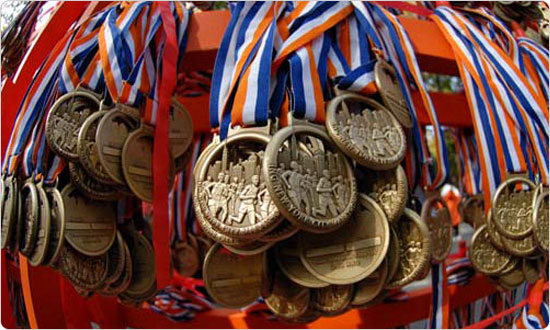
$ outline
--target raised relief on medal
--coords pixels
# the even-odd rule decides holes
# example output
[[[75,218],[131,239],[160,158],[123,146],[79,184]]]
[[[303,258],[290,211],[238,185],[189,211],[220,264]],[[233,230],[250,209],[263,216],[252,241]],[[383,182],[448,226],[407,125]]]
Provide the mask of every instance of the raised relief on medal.
[[[277,272],[274,278],[273,291],[265,300],[265,302],[269,309],[278,317],[285,319],[294,319],[303,315],[308,309],[310,298],[310,290],[294,283],[287,278],[282,273]]]
[[[108,111],[99,111],[94,113],[87,118],[83,124],[78,135],[77,150],[79,157],[79,161],[82,166],[92,178],[103,184],[114,184],[114,182],[106,172],[99,160],[98,150],[96,140],[96,133],[99,122],[105,115]]]
[[[492,205],[492,214],[495,225],[497,229],[502,235],[511,239],[521,239],[531,234],[533,223],[532,219],[533,213],[533,208],[532,204],[533,198],[533,192],[536,186],[529,180],[522,177],[513,177],[503,182],[497,189],[493,198]],[[531,190],[519,190],[524,186],[528,186]]]
[[[107,267],[108,257],[106,253],[98,256],[93,257],[84,255],[75,250],[67,244],[65,244],[62,249],[61,255],[59,261],[59,266],[62,273],[73,285],[89,290],[94,290],[99,288],[103,283],[107,274]]]
[[[344,94],[333,99],[328,106],[326,124],[329,135],[342,151],[365,167],[376,170],[387,170],[395,167],[404,159],[406,148],[406,139],[402,127],[390,112],[377,102],[362,96],[351,94]]]
[[[39,208],[37,223],[38,221],[38,231],[34,251],[30,255],[28,259],[29,263],[33,266],[39,266],[44,262],[49,244],[51,233],[50,223],[51,219],[50,207],[46,191],[44,190],[42,182],[41,182],[36,185],[37,193],[38,210]]]
[[[38,217],[39,213],[38,202],[38,195],[36,187],[33,182],[28,181],[28,182],[24,184],[21,190],[22,210],[22,217],[18,220],[23,221],[23,235],[20,250],[21,253],[26,256],[30,256],[30,255],[34,249],[38,232]]]
[[[355,177],[348,161],[335,145],[331,143],[325,132],[318,128],[310,126],[301,125],[285,127],[276,133],[266,149],[266,158],[264,162],[262,171],[267,181],[267,188],[278,208],[288,220],[303,230],[320,233],[332,231],[345,223],[349,218],[355,206],[357,198]]]
[[[526,257],[533,256],[537,254],[537,245],[533,234],[519,239],[511,239],[507,237],[502,235],[501,238],[502,244],[505,250],[512,255],[522,257]]]
[[[464,202],[463,206],[461,208],[461,212],[462,220],[467,223],[471,225],[473,228],[477,228],[482,225],[485,218],[484,213],[485,208],[484,207],[484,199],[482,193],[477,195],[468,197]]]
[[[489,235],[492,244],[497,248],[501,250],[505,250],[504,246],[503,245],[501,236],[494,224],[494,221],[492,217],[492,213],[489,209],[486,219],[486,229]]]
[[[408,185],[406,175],[402,167],[399,164],[395,169],[384,171],[366,171],[356,170],[359,191],[366,194],[377,202],[383,209],[389,222],[394,222],[398,220],[404,211],[406,205],[408,193]]]
[[[95,95],[89,92],[75,91],[64,95],[58,99],[49,112],[46,123],[46,138],[49,145],[54,152],[61,157],[74,161],[78,160],[77,144],[79,131],[85,120],[93,113],[99,110],[100,106],[100,101]]]
[[[452,222],[450,212],[444,200],[437,195],[426,200],[422,208],[421,217],[428,227],[430,233],[432,245],[432,261],[436,263],[442,262],[447,257],[451,250],[452,246]]]
[[[380,95],[384,103],[403,126],[411,129],[413,126],[412,118],[398,81],[394,68],[387,62],[379,58],[374,69],[375,81]]]
[[[538,196],[534,206],[533,223],[533,234],[538,246],[543,252],[548,253],[550,244],[549,241],[549,192],[545,191]]]
[[[50,266],[54,264],[58,260],[65,237],[65,213],[64,206],[61,194],[58,189],[53,187],[46,189],[50,206],[51,215],[50,216],[50,240],[46,252],[46,257],[43,264]]]
[[[399,240],[399,265],[393,277],[388,284],[387,288],[394,288],[406,285],[414,280],[418,279],[419,276],[429,264],[431,253],[431,246],[432,244],[429,233],[429,229],[415,212],[409,209],[405,209],[405,212],[398,222],[394,227]]]
[[[331,285],[329,286],[315,289],[311,289],[311,307],[320,312],[326,316],[333,316],[338,315],[345,311],[349,305],[353,297],[353,285]]]
[[[122,168],[121,159],[123,146],[129,134],[138,128],[139,124],[139,110],[119,104],[117,104],[115,109],[108,112],[100,121],[97,129],[96,138],[96,146],[98,154],[98,158],[105,171],[114,182],[120,185],[126,184]]]
[[[282,219],[266,187],[264,177],[261,172],[261,167],[264,160],[264,149],[270,137],[259,133],[242,131],[230,137],[209,152],[208,156],[200,166],[194,197],[195,208],[200,217],[204,217],[212,226],[223,234],[238,238],[249,239],[261,236],[276,227]]]
[[[474,268],[478,271],[488,275],[492,275],[499,274],[507,265],[511,257],[510,254],[498,249],[492,245],[486,226],[481,226],[475,232],[470,245],[469,252],[470,259]]]
[[[79,189],[84,194],[91,199],[103,201],[115,201],[121,199],[123,196],[122,192],[114,186],[105,184],[98,181],[87,173],[80,163],[69,162],[69,171],[71,183]]]
[[[390,239],[389,226],[382,210],[374,201],[365,195],[360,194],[358,207],[349,221],[334,232],[323,234],[304,233],[300,235],[299,244],[300,257],[304,266],[315,276],[325,282],[333,284],[350,284],[360,281],[374,272],[385,258]]]

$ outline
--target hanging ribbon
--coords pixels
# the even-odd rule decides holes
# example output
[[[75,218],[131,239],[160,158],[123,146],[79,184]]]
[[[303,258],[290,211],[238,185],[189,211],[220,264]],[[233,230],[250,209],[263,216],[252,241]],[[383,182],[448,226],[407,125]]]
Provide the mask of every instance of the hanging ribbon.
[[[449,318],[450,306],[448,284],[447,273],[444,260],[442,263],[432,264],[431,268],[432,272],[432,304],[430,312],[430,329],[449,329]]]

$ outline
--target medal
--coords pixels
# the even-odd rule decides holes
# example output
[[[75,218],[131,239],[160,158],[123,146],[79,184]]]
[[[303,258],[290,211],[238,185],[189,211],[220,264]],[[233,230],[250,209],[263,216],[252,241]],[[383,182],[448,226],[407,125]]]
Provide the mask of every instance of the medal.
[[[340,228],[333,232],[325,234],[304,233],[300,235],[298,250],[303,264],[315,277],[327,283],[343,285],[355,283],[365,278],[374,272],[385,258],[389,243],[389,226],[383,211],[375,201],[365,195],[360,194],[357,208],[351,219]]]
[[[96,133],[98,125],[101,120],[108,112],[106,111],[98,111],[89,116],[84,122],[79,132],[77,144],[77,151],[80,164],[92,178],[103,184],[112,185],[114,182],[105,170],[99,160],[98,149],[96,141]]]
[[[13,238],[15,228],[18,227],[18,214],[22,214],[17,212],[18,208],[19,191],[17,181],[14,176],[9,176],[3,181],[4,187],[2,194],[2,216],[1,239],[1,248],[4,249]]]
[[[200,267],[199,253],[198,248],[198,243],[196,239],[192,236],[188,235],[186,242],[177,242],[172,249],[172,259],[173,265],[176,270],[181,276],[190,277],[196,273]]]
[[[430,233],[432,245],[432,262],[439,263],[445,260],[452,248],[452,240],[453,236],[452,231],[452,222],[449,210],[444,200],[439,196],[433,196],[425,201],[422,208],[421,215],[422,221],[427,224]]]
[[[120,232],[117,231],[116,238],[112,246],[107,252],[108,256],[107,271],[107,275],[104,282],[107,284],[113,283],[114,282],[121,277],[124,270],[126,253],[125,252],[125,243]]]
[[[50,188],[46,188],[46,194],[47,192],[50,208],[50,233],[50,241],[46,253],[46,257],[43,263],[44,265],[51,266],[58,260],[64,240],[65,232],[65,213],[64,206],[61,194],[55,186]]]
[[[153,247],[149,241],[145,237],[145,236],[134,231],[126,237],[126,241],[129,251],[131,251],[131,259],[132,271],[130,284],[128,286],[123,292],[123,294],[130,298],[139,299],[146,298],[150,295],[152,290],[156,291],[155,255]]]
[[[482,193],[478,195],[467,197],[461,209],[460,213],[463,221],[469,224],[476,229],[483,224],[484,214],[484,202]]]
[[[273,246],[276,242],[269,242],[255,241],[245,245],[233,246],[229,245],[224,247],[230,251],[236,254],[243,255],[253,255],[261,253],[267,250]]]
[[[267,135],[243,129],[234,134],[208,151],[206,158],[197,164],[197,177],[195,183],[196,192],[193,197],[197,218],[205,220],[214,228],[222,234],[240,239],[248,240],[259,237],[275,228],[282,220],[275,204],[271,201],[272,197],[266,188],[265,178],[260,171],[264,158],[264,149],[271,138]]]
[[[547,189],[546,191],[538,195],[533,208],[533,216],[532,220],[533,224],[533,235],[537,243],[540,250],[547,254],[548,254],[549,248],[549,193]]]
[[[59,267],[62,274],[75,286],[89,290],[94,290],[99,288],[103,283],[107,275],[108,254],[104,254],[94,257],[83,255],[65,243],[62,249],[61,255],[59,261]]]
[[[169,138],[172,155],[174,159],[177,159],[184,155],[188,149],[192,141],[193,135],[193,124],[191,116],[185,107],[175,98],[173,97],[170,111],[169,132]]]
[[[114,182],[120,185],[126,185],[126,183],[122,169],[121,158],[123,146],[129,134],[139,127],[139,117],[140,113],[138,109],[133,108],[117,103],[114,109],[106,113],[100,121],[97,128],[96,137],[96,147],[98,154],[98,158],[104,170]]]
[[[533,210],[532,208],[533,192],[536,188],[533,182],[523,177],[511,177],[500,184],[496,191],[492,201],[492,214],[495,226],[502,235],[511,239],[521,239],[531,234],[533,222],[532,217]],[[528,186],[531,189],[528,191],[516,191],[515,188],[520,183]]]
[[[79,90],[65,94],[58,99],[49,112],[46,123],[46,139],[51,149],[59,156],[70,160],[77,161],[78,159],[77,147],[78,133],[84,122],[91,114],[99,110],[100,106],[100,101],[97,95],[91,92]]]
[[[489,235],[490,240],[493,245],[497,248],[501,250],[505,250],[504,245],[503,247],[502,239],[500,234],[497,230],[495,226],[492,217],[492,213],[490,209],[489,211],[486,218],[486,229]]]
[[[264,300],[269,309],[278,317],[285,320],[288,319],[295,319],[301,317],[308,309],[310,298],[310,290],[295,283],[286,278],[280,271],[276,273],[274,280],[272,293]]]
[[[312,232],[321,233],[330,232],[343,225],[350,217],[357,201],[356,182],[351,165],[322,129],[308,125],[287,126],[279,131],[273,136],[266,149],[262,170],[268,191],[275,204],[284,217],[301,229]]]
[[[314,289],[311,289],[311,307],[325,316],[335,316],[344,312],[349,305],[353,297],[353,285],[331,285],[326,287]]]
[[[387,170],[396,167],[404,159],[406,148],[406,140],[404,132],[400,124],[389,111],[377,102],[365,97],[354,94],[344,94],[333,99],[327,107],[326,120],[327,131],[334,142],[344,153],[365,167],[376,170]]]
[[[491,243],[486,226],[480,226],[475,232],[470,243],[469,254],[473,267],[478,271],[487,275],[493,275],[497,274],[505,268],[510,260],[511,256],[506,252],[500,250],[494,247]]]
[[[526,279],[522,271],[521,266],[516,266],[509,272],[500,276],[499,275],[498,282],[499,284],[506,288],[513,288],[518,286],[522,284]]]
[[[358,189],[376,201],[383,209],[389,222],[392,223],[398,220],[402,214],[406,205],[408,193],[408,186],[406,174],[399,164],[396,168],[386,171],[358,171],[361,175],[357,178],[358,184]]]
[[[83,196],[73,185],[69,184],[61,191],[65,213],[65,239],[72,247],[81,253],[90,256],[98,256],[106,253],[116,239],[116,211],[113,204],[89,199]]]
[[[376,270],[371,275],[355,284],[354,296],[351,302],[351,305],[360,306],[368,303],[375,299],[380,293],[385,286],[387,282],[388,272],[388,264],[387,259],[385,259]]]
[[[395,274],[387,285],[387,288],[395,288],[403,286],[417,279],[424,270],[429,264],[431,253],[431,241],[428,227],[426,225],[417,214],[409,209],[405,209],[404,214],[394,226],[396,232],[399,240],[399,265]]]
[[[116,280],[111,283],[107,283],[101,288],[99,292],[103,295],[108,296],[115,296],[125,291],[128,286],[129,286],[132,279],[132,274],[133,270],[132,263],[132,257],[126,244],[124,244],[124,251],[125,255],[124,260],[124,266],[122,274]]]
[[[34,250],[30,255],[28,259],[29,263],[33,266],[39,266],[44,262],[50,242],[51,232],[51,212],[47,194],[43,187],[43,182],[39,182],[36,186],[37,191],[38,213],[38,230],[37,239],[34,248]]]
[[[293,224],[284,218],[279,225],[274,229],[269,232],[260,238],[258,239],[263,242],[278,242],[286,239],[291,237],[299,231],[299,228],[292,225]]]
[[[396,230],[390,225],[390,240],[386,257],[388,265],[388,270],[387,279],[386,283],[393,278],[399,266],[400,262],[400,244],[398,236]]]
[[[505,250],[509,253],[515,256],[524,257],[532,256],[537,254],[537,245],[533,236],[534,235],[530,235],[520,239],[511,239],[503,235],[501,235],[502,244]]]
[[[522,271],[524,276],[528,283],[533,284],[540,278],[540,274],[538,268],[538,260],[536,259],[523,258],[522,267]]]
[[[256,301],[261,294],[262,280],[265,269],[266,257],[264,253],[251,256],[241,256],[233,254],[218,244],[212,246],[205,259],[203,269],[203,277],[206,289],[211,297],[218,303],[229,308],[240,308],[248,305]]]
[[[325,287],[330,284],[319,279],[315,276],[305,267],[300,259],[300,255],[298,249],[298,237],[300,234],[277,244],[274,249],[274,253],[275,259],[281,271],[292,281],[302,286],[310,288],[316,288]]]
[[[28,180],[21,189],[22,211],[19,221],[23,221],[23,228],[22,239],[20,247],[20,252],[27,257],[30,256],[35,246],[37,234],[38,234],[38,218],[39,214],[38,201],[38,193],[35,184],[30,180]]]
[[[413,128],[413,122],[407,104],[403,95],[393,67],[389,63],[382,59],[378,58],[374,68],[375,83],[376,83],[378,91],[385,105],[392,113],[399,122],[402,125],[407,128]]]
[[[69,172],[72,184],[76,187],[90,199],[102,201],[115,201],[120,199],[123,197],[123,193],[114,186],[110,185],[107,185],[96,180],[86,172],[82,166],[78,163],[69,162]]]

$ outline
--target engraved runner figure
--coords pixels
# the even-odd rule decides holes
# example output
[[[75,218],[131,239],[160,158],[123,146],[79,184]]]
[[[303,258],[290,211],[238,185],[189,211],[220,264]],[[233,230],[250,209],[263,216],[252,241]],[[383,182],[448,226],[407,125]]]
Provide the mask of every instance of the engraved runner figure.
[[[218,182],[213,182],[207,187],[207,191],[209,191],[209,195],[208,206],[213,217],[217,217],[220,210],[221,210],[221,214],[220,221],[225,222],[228,213],[227,206],[227,186],[225,182],[225,173],[218,173]],[[212,189],[210,192],[210,188]]]
[[[314,209],[313,215],[315,216],[319,215],[326,216],[327,208],[333,216],[338,214],[336,206],[333,199],[333,187],[330,178],[330,172],[326,169],[322,171],[323,176],[320,178],[316,188],[319,198],[319,207]]]
[[[241,202],[239,208],[239,213],[237,217],[232,216],[231,220],[236,222],[241,223],[247,214],[249,221],[252,225],[256,223],[256,217],[255,206],[257,199],[259,195],[259,175],[253,175],[251,179],[252,182],[244,187],[243,191],[240,193],[239,198]]]
[[[290,165],[290,169],[285,171],[281,177],[287,188],[287,192],[288,196],[293,203],[299,208],[301,207],[300,199],[302,175],[299,172],[299,167],[297,161],[291,161]]]

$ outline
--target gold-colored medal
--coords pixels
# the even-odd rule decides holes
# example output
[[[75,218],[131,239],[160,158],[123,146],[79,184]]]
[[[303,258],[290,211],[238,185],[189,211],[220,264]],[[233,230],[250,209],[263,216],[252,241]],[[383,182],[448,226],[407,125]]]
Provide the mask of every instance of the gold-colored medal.
[[[412,118],[405,99],[402,93],[394,68],[389,63],[379,57],[374,68],[375,81],[380,95],[384,103],[403,126],[411,129],[413,126]]]
[[[532,223],[533,221],[533,235],[535,239],[540,250],[548,254],[549,250],[549,216],[549,194],[548,190],[547,190],[538,196],[535,202]]]
[[[489,211],[486,218],[486,229],[489,235],[490,240],[493,245],[497,248],[501,250],[505,250],[504,246],[503,245],[501,236],[494,224],[494,221],[492,217],[492,213],[490,209]]]
[[[297,227],[310,232],[323,233],[330,232],[341,226],[348,221],[356,205],[357,197],[355,176],[348,160],[331,141],[323,129],[309,125],[291,125],[276,132],[266,148],[262,171],[266,183],[267,189],[280,212]]]
[[[538,266],[538,259],[523,258],[522,269],[522,271],[526,280],[531,284],[533,284],[539,279],[541,274],[539,273]]]
[[[154,285],[156,290],[155,256],[153,247],[144,235],[137,232],[134,232],[127,236],[125,240],[131,253],[132,274],[130,283],[123,293],[131,297],[143,297],[148,295]]]
[[[432,262],[439,263],[445,260],[452,248],[452,240],[453,236],[452,231],[452,222],[449,210],[445,201],[438,195],[429,198],[424,202],[421,213],[422,221],[427,224],[430,233],[432,244]]]
[[[71,182],[76,187],[89,198],[92,199],[102,201],[115,201],[120,199],[123,197],[123,193],[113,185],[107,185],[96,180],[86,172],[80,163],[69,162],[69,171]]]
[[[279,225],[274,229],[269,232],[260,238],[258,239],[263,242],[278,242],[286,239],[291,237],[296,234],[300,229],[292,224],[292,223],[285,219],[283,219]]]
[[[266,251],[273,246],[276,242],[264,242],[257,240],[250,243],[244,245],[234,246],[229,245],[225,246],[228,250],[236,254],[243,255],[253,255],[261,253]]]
[[[23,221],[23,228],[22,239],[19,252],[26,256],[30,256],[34,249],[38,232],[38,218],[39,214],[38,199],[38,195],[36,187],[32,179],[28,179],[21,189],[21,193],[20,197],[22,202],[22,206],[21,215],[19,221]]]
[[[478,194],[478,195],[467,197],[463,204],[461,208],[461,212],[462,220],[467,223],[471,225],[475,229],[476,229],[483,224],[484,214],[484,198],[482,194]]]
[[[496,191],[492,201],[492,215],[495,226],[502,235],[511,239],[521,239],[531,234],[533,223],[532,218],[533,210],[532,208],[533,194],[536,187],[534,183],[528,179],[522,176],[512,176],[500,184]],[[531,190],[518,190],[516,189],[525,185]]]
[[[386,258],[388,263],[388,269],[387,282],[393,278],[399,266],[400,262],[400,243],[399,238],[395,229],[390,225],[390,240],[389,244]]]
[[[191,116],[185,107],[174,97],[171,104],[169,123],[169,138],[172,155],[174,159],[181,158],[188,149],[192,141],[193,135],[193,124]]]
[[[115,296],[125,291],[130,284],[132,279],[133,266],[132,268],[132,257],[129,251],[128,246],[124,242],[124,249],[125,253],[124,262],[124,268],[122,273],[119,278],[114,281],[110,283],[106,283],[100,290],[100,294],[107,296]]]
[[[192,276],[197,272],[200,267],[199,253],[198,248],[198,244],[195,238],[189,239],[193,236],[188,236],[187,241],[183,242],[176,242],[172,249],[172,262],[174,267],[178,273],[182,276],[188,277]],[[194,239],[194,243],[190,241]]]
[[[264,300],[269,309],[278,317],[284,319],[295,319],[301,317],[308,309],[310,298],[310,290],[295,283],[286,278],[281,272],[277,272],[274,278],[274,281],[272,293]]]
[[[537,245],[533,235],[530,235],[520,239],[511,239],[503,235],[501,235],[502,244],[505,250],[512,255],[522,257],[527,257],[536,255],[540,252],[537,249]]]
[[[380,293],[385,286],[387,282],[388,272],[388,264],[387,259],[385,259],[376,270],[370,275],[366,278],[360,281],[355,284],[354,296],[351,302],[352,305],[357,306],[363,305],[368,303],[375,299]]]
[[[46,194],[47,192],[50,208],[50,232],[51,230],[49,244],[46,253],[46,257],[43,263],[48,266],[52,266],[58,259],[65,239],[65,213],[63,201],[61,194],[55,186],[50,188],[46,188]]]
[[[38,231],[37,238],[33,252],[29,256],[28,261],[33,266],[39,266],[44,262],[49,245],[51,233],[51,212],[47,194],[43,187],[43,182],[36,183],[38,208],[39,209],[37,223],[38,221]]]
[[[108,254],[104,254],[92,257],[80,253],[67,244],[64,244],[62,250],[59,260],[59,266],[61,273],[74,285],[89,290],[94,290],[99,288],[102,286],[107,275]]]
[[[112,283],[121,277],[124,270],[126,253],[125,255],[125,243],[120,232],[117,232],[116,239],[111,247],[107,253],[109,255],[107,267],[107,274],[106,278],[104,282],[108,284]]]
[[[8,176],[3,182],[4,188],[2,194],[2,215],[1,238],[1,248],[3,249],[7,247],[9,242],[15,239],[14,235],[14,231],[18,225],[18,212],[17,214],[18,207],[19,191],[17,181],[14,176]]]
[[[347,93],[332,99],[327,107],[326,120],[326,125],[328,133],[337,146],[347,155],[365,167],[376,170],[387,170],[396,167],[404,159],[406,148],[406,140],[403,128],[390,112],[384,106],[371,99],[357,94]]]
[[[323,288],[311,289],[311,300],[310,304],[312,308],[323,314],[325,316],[333,316],[338,315],[346,311],[347,308],[350,304],[353,297],[353,285],[331,285]]]
[[[389,226],[384,213],[375,201],[364,194],[360,194],[358,206],[353,216],[345,225],[333,232],[325,234],[302,233],[299,237],[299,253],[303,264],[315,277],[327,283],[343,285],[355,283],[365,278],[374,272],[385,258],[390,239]]]
[[[511,258],[511,255],[504,251],[498,249],[492,245],[486,226],[485,225],[478,228],[474,234],[470,243],[469,254],[473,267],[479,272],[489,275],[495,275],[500,273],[507,265]]]

